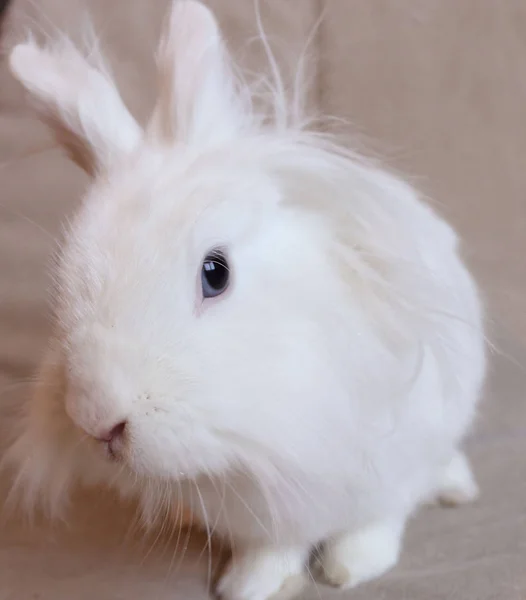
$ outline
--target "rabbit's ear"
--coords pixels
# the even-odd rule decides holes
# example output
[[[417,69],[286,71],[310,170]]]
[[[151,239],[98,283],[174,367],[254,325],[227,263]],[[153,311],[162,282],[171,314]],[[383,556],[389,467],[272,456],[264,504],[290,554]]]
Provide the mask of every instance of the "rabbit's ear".
[[[70,42],[62,42],[45,49],[31,41],[15,46],[11,52],[9,62],[12,73],[37,101],[37,109],[41,115],[51,126],[58,140],[80,167],[93,176],[99,171],[108,169],[118,159],[135,148],[142,136],[142,131],[125,106],[113,82],[103,70],[92,66]]]
[[[150,125],[150,132],[156,138],[166,143],[198,144],[227,139],[238,129],[243,112],[236,91],[227,53],[215,18],[209,9],[196,0],[173,0],[171,12],[157,52],[157,62],[159,82],[158,97]]]

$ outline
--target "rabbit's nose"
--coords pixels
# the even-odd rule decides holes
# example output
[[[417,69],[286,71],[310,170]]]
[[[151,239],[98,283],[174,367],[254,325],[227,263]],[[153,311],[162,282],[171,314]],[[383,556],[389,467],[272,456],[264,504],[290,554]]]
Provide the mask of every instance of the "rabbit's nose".
[[[123,435],[126,429],[127,423],[126,421],[122,421],[117,424],[110,429],[106,432],[96,437],[97,440],[103,442],[110,443],[119,438]]]
[[[109,455],[113,458],[117,458],[119,450],[122,446],[123,440],[127,426],[126,420],[118,423],[110,429],[104,434],[95,438],[99,441],[106,444]]]

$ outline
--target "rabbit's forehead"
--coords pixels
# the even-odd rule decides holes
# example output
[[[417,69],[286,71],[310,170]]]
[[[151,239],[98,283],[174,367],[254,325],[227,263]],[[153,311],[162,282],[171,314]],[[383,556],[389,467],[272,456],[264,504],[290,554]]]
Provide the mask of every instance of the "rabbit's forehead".
[[[89,194],[76,224],[74,233],[84,246],[87,255],[94,246],[99,254],[103,248],[109,254],[124,252],[129,256],[137,254],[146,256],[150,252],[168,257],[183,250],[200,253],[206,250],[205,246],[227,244],[232,241],[252,234],[254,227],[263,226],[266,218],[273,217],[280,199],[279,191],[271,180],[263,173],[237,169],[211,168],[207,165],[183,168],[175,161],[172,170],[164,164],[150,165],[138,164],[137,173],[132,169],[123,175],[94,187]]]

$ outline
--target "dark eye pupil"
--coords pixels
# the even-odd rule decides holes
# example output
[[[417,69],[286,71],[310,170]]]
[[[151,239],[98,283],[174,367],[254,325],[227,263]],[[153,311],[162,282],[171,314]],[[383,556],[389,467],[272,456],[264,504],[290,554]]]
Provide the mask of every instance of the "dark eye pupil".
[[[201,279],[202,279],[203,296],[206,298],[217,296],[224,292],[228,286],[229,280],[229,266],[223,253],[219,252],[215,252],[206,256],[203,262]]]

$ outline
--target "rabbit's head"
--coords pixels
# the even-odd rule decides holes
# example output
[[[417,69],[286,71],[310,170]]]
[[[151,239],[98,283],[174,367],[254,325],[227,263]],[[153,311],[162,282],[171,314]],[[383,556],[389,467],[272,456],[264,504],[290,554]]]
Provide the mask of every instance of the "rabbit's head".
[[[373,309],[373,301],[364,300],[363,274],[371,267],[359,256],[371,240],[365,218],[360,225],[360,209],[379,188],[399,185],[326,147],[319,137],[256,112],[249,87],[234,75],[214,17],[203,5],[190,0],[175,2],[157,56],[159,91],[153,114],[144,129],[132,118],[103,66],[90,64],[69,43],[43,49],[30,42],[15,47],[10,58],[11,70],[38,102],[38,108],[75,161],[93,179],[79,211],[66,234],[56,270],[56,332],[35,397],[28,406],[21,433],[10,454],[21,464],[20,479],[33,490],[50,479],[57,498],[75,477],[119,470],[140,478],[168,480],[222,473],[230,469],[266,470],[280,461],[317,462],[316,444],[337,444],[338,410],[329,429],[332,410],[325,402],[347,397],[353,381],[347,365],[349,351],[367,356],[369,342],[362,336],[359,349],[352,351],[353,331],[362,334],[361,309]],[[343,199],[355,193],[353,218]]]

